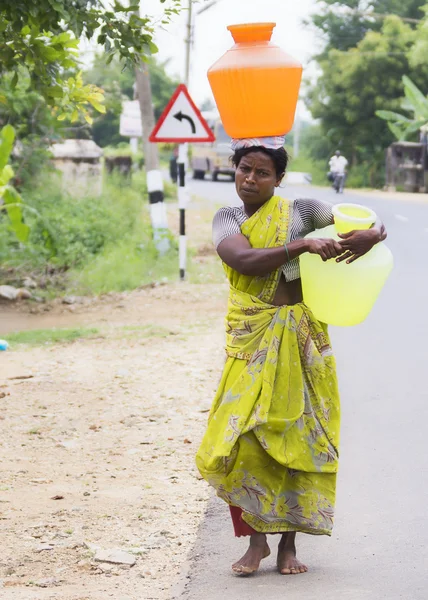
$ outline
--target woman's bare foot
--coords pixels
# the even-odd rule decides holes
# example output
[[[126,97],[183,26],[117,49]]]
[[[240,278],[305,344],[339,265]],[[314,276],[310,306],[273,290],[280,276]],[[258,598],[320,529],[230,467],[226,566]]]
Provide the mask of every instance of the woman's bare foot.
[[[250,536],[250,544],[248,549],[242,558],[232,565],[233,572],[239,574],[250,574],[255,572],[258,570],[261,560],[270,555],[270,549],[267,543],[265,534],[257,533]]]
[[[295,532],[290,532],[282,535],[282,537],[278,547],[277,566],[279,573],[284,575],[295,574],[299,574],[307,572],[308,568],[296,558],[295,538],[296,534]]]

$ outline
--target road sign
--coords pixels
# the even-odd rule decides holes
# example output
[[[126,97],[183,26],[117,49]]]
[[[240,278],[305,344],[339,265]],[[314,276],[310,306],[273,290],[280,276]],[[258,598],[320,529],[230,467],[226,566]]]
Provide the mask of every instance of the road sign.
[[[140,107],[138,99],[131,101],[127,101],[123,102],[122,112],[120,118],[120,135],[127,137],[142,137],[142,125]]]
[[[194,142],[211,142],[215,140],[215,136],[191,98],[185,84],[180,84],[177,88],[155,127],[149,138],[150,142],[173,142],[177,143]]]

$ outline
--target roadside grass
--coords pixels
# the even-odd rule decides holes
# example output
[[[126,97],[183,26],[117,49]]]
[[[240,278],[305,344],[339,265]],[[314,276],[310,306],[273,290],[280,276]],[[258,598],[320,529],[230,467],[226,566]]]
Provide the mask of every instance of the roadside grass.
[[[143,341],[158,339],[164,339],[174,336],[175,339],[186,339],[186,335],[180,330],[173,330],[154,323],[150,323],[142,325],[137,325],[115,326],[101,331],[97,328],[86,328],[82,327],[72,328],[59,328],[45,329],[25,330],[11,333],[5,336],[11,348],[22,346],[33,347],[68,343],[80,340],[89,339],[96,337],[101,337],[106,340],[131,339]],[[199,325],[192,328],[196,331],[200,328]]]
[[[163,282],[172,281],[177,270],[178,256],[176,244],[172,243],[172,249],[163,256],[158,256],[156,249],[147,239],[142,241],[136,235],[108,246],[89,263],[79,270],[75,270],[70,273],[68,279],[68,288],[72,293],[82,295],[97,295],[113,291],[120,292],[135,289],[143,285],[155,282]]]
[[[7,340],[11,347],[15,345],[26,345],[33,346],[46,345],[71,342],[79,339],[92,337],[100,333],[97,328],[68,328],[60,329],[54,328],[52,329],[43,329],[27,330],[11,333],[7,335]]]
[[[177,240],[179,233],[179,213],[177,205],[167,205],[168,220],[171,230],[170,242],[171,248],[165,255],[159,255],[151,238],[151,231],[149,227],[139,227],[138,232],[119,241],[108,245],[94,258],[82,268],[71,271],[68,275],[67,293],[81,295],[94,295],[115,291],[120,292],[135,289],[141,286],[156,282],[166,283],[175,282],[179,279],[179,261]],[[194,207],[186,211],[186,228],[188,239],[186,279],[191,283],[222,283],[225,279],[223,268],[211,242],[211,223],[216,208],[207,208],[203,201],[196,197]],[[148,210],[146,206],[141,212],[140,218],[144,224],[148,222]]]

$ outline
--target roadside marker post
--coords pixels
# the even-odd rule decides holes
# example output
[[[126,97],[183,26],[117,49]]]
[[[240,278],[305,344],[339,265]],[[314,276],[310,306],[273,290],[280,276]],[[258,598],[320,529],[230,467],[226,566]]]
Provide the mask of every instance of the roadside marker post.
[[[187,249],[185,225],[185,211],[190,199],[189,189],[186,186],[185,178],[187,157],[187,144],[179,144],[178,165],[178,196],[179,218],[179,273],[181,282],[185,279],[186,269]]]
[[[180,84],[175,91],[152,132],[149,139],[153,143],[166,142],[179,144],[178,167],[178,202],[180,222],[179,231],[179,276],[181,281],[185,280],[187,251],[185,221],[185,211],[190,198],[189,188],[186,186],[187,142],[214,142],[215,136],[191,98],[185,84]]]

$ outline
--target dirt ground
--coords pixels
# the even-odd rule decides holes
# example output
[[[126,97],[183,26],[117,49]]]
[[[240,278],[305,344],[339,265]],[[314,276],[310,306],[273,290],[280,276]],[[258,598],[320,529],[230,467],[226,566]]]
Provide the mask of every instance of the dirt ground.
[[[0,559],[0,593],[3,600],[104,600],[111,597],[120,600],[169,600],[174,596],[172,590],[185,574],[186,555],[193,545],[209,492],[196,470],[194,459],[223,363],[223,321],[226,305],[226,286],[180,283],[113,295],[68,307],[57,302],[47,312],[43,306],[31,315],[26,308],[1,310],[1,323],[11,329],[81,326],[98,327],[99,335],[69,343],[36,347],[18,346],[0,355],[1,457],[0,514],[2,529],[2,555]],[[98,550],[122,550],[136,557],[134,567],[95,561]]]

